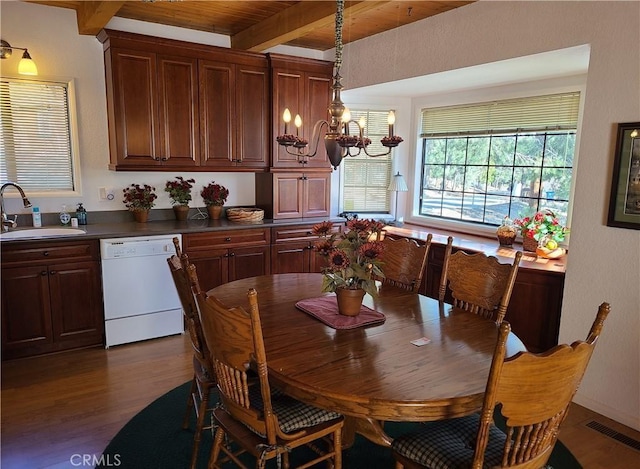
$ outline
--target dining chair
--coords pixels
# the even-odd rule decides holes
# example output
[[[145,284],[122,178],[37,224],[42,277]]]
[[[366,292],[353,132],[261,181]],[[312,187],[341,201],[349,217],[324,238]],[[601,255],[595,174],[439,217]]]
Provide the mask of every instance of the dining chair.
[[[516,251],[513,264],[502,264],[496,257],[487,255],[481,252],[470,254],[460,250],[452,254],[453,237],[448,237],[439,289],[439,300],[444,302],[448,287],[451,291],[454,306],[480,315],[489,319],[493,318],[497,324],[501,323],[505,317],[522,255],[522,251]]]
[[[221,468],[224,462],[231,460],[239,466],[246,469],[246,463],[239,458],[242,453],[250,453],[255,459],[255,468],[264,468],[267,460],[276,458],[279,468],[282,461],[284,468],[289,468],[289,451],[304,445],[309,447],[318,455],[313,460],[299,467],[308,467],[324,460],[337,469],[341,468],[341,443],[344,418],[339,414],[314,407],[296,400],[270,386],[256,290],[248,289],[249,310],[239,307],[228,308],[214,297],[202,292],[194,292],[197,303],[205,337],[218,379],[218,390],[222,405],[213,410],[216,428],[208,468]],[[250,369],[257,375],[258,384],[250,386]],[[189,265],[189,275],[195,275],[195,266]]]
[[[476,469],[487,467],[498,468],[539,469],[546,465],[557,440],[560,427],[566,417],[571,402],[580,384],[610,309],[609,303],[601,303],[586,340],[556,346],[544,353],[520,352],[511,357],[506,357],[506,342],[511,329],[507,320],[501,323],[486,387],[481,413],[459,418],[426,423],[416,432],[400,436],[391,443],[397,469],[405,467],[439,469],[465,467]],[[494,424],[494,415],[504,420],[504,431]]]
[[[211,425],[205,426],[205,420],[210,410],[210,396],[216,385],[215,375],[202,330],[195,300],[193,296],[191,280],[187,270],[189,263],[188,256],[181,251],[179,239],[173,238],[176,254],[167,259],[168,264],[181,302],[184,318],[189,335],[193,351],[193,368],[194,372],[187,402],[187,406],[183,420],[183,428],[188,429],[192,411],[195,411],[196,419],[191,464],[191,469],[195,469],[203,430],[210,429]]]
[[[431,246],[432,234],[429,233],[424,244],[420,244],[415,240],[407,238],[394,239],[387,236],[382,241],[384,249],[382,256],[384,277],[382,280],[383,285],[388,284],[410,291],[415,292],[419,290],[426,265],[430,246]]]

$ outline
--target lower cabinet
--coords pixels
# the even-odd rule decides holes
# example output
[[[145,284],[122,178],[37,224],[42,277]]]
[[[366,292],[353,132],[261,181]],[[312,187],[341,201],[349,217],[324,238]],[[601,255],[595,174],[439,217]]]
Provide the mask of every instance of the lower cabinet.
[[[58,242],[36,243],[22,243],[2,248],[2,359],[12,359],[88,346],[102,345],[104,340],[104,320],[98,240],[80,243]]]
[[[272,237],[273,243],[271,247],[271,273],[321,272],[323,268],[327,266],[327,260],[321,256],[313,249],[318,237],[312,234],[313,224],[307,224],[284,227],[272,228]],[[338,234],[343,226],[334,224],[333,229]]]
[[[209,232],[183,235],[183,248],[189,259],[195,265],[201,289],[205,291],[225,283],[239,279],[268,274],[270,273],[270,230],[266,228],[227,231]]]

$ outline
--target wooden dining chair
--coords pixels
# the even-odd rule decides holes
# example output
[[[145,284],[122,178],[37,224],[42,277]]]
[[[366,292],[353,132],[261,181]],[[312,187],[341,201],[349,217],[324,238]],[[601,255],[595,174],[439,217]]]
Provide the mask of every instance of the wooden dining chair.
[[[200,291],[195,294],[204,333],[218,380],[218,389],[222,406],[214,409],[213,414],[217,427],[210,457],[209,468],[221,468],[223,463],[229,460],[246,469],[245,463],[238,457],[243,453],[250,453],[255,459],[255,468],[264,468],[267,460],[275,458],[286,468],[290,467],[288,452],[303,445],[310,447],[319,456],[300,467],[308,467],[324,460],[337,469],[341,469],[341,439],[344,418],[339,414],[302,403],[281,392],[274,392],[269,383],[266,354],[263,339],[256,290],[251,288],[248,292],[249,312],[241,307],[228,308],[214,297]],[[250,369],[257,375],[259,383],[250,386]],[[189,269],[190,275],[195,275],[195,266],[191,265]]]
[[[427,259],[433,235],[429,233],[424,244],[420,244],[415,240],[406,238],[394,239],[386,236],[382,241],[384,249],[382,257],[384,263],[382,269],[384,273],[383,284],[389,284],[415,293],[419,290],[427,262]]]
[[[502,322],[489,374],[481,413],[454,419],[427,423],[414,433],[403,435],[393,441],[392,448],[397,468],[426,468],[437,469],[467,467],[477,469],[489,467],[496,468],[540,469],[546,465],[557,440],[560,427],[566,417],[570,404],[581,382],[610,308],[609,304],[602,303],[585,341],[576,341],[569,345],[559,345],[544,353],[520,352],[506,359],[506,343],[510,330],[508,321]],[[494,413],[504,420],[504,432],[494,424]]]
[[[453,237],[448,237],[439,289],[439,300],[444,301],[448,286],[451,291],[454,306],[480,315],[490,319],[494,319],[497,324],[501,323],[505,317],[522,255],[522,251],[516,251],[513,264],[502,264],[495,256],[488,256],[481,252],[470,254],[460,250],[452,254]]]
[[[212,409],[210,405],[211,399],[211,394],[215,389],[216,383],[214,370],[202,331],[196,303],[193,296],[191,279],[187,271],[189,264],[188,256],[181,252],[179,238],[173,238],[176,254],[167,259],[170,271],[178,293],[183,311],[184,319],[193,350],[193,367],[194,373],[187,402],[187,406],[183,420],[183,428],[188,429],[191,415],[195,410],[196,419],[191,464],[191,469],[195,469],[203,430],[210,429],[211,425],[205,425],[206,417]]]

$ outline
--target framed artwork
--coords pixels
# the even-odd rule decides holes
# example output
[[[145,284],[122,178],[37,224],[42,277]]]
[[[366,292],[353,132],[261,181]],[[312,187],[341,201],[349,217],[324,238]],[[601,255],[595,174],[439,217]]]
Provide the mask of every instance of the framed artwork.
[[[618,128],[614,162],[613,175],[607,224],[609,226],[633,229],[640,229],[640,122],[618,124]]]

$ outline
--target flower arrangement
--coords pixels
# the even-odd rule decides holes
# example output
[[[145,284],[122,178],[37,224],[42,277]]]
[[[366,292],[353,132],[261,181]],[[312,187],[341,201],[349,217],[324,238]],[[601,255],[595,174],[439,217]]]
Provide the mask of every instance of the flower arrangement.
[[[519,228],[523,237],[535,240],[539,244],[547,245],[550,242],[557,244],[565,240],[565,235],[569,233],[569,229],[561,225],[555,213],[550,210],[546,209],[538,212],[533,215],[514,220],[514,224]]]
[[[123,202],[130,211],[149,211],[155,204],[157,197],[155,193],[155,188],[149,185],[132,184],[128,187],[124,189],[123,188],[124,198]]]
[[[194,179],[185,180],[182,176],[177,176],[175,181],[167,181],[165,187],[165,191],[169,193],[172,205],[187,205],[192,199],[191,194],[191,190],[195,181]]]
[[[210,182],[207,186],[204,186],[200,194],[204,201],[206,206],[222,206],[226,201],[229,194],[228,189],[221,185],[214,182]]]
[[[328,260],[328,265],[324,270],[322,292],[335,292],[338,288],[353,289],[362,289],[374,297],[377,293],[374,276],[380,278],[384,277],[381,267],[382,261],[383,246],[379,239],[379,235],[384,225],[378,221],[353,219],[348,221],[346,225],[347,231],[340,234],[332,232],[333,223],[329,221],[322,222],[313,226],[312,233],[323,238],[316,243],[314,248],[317,252]]]

